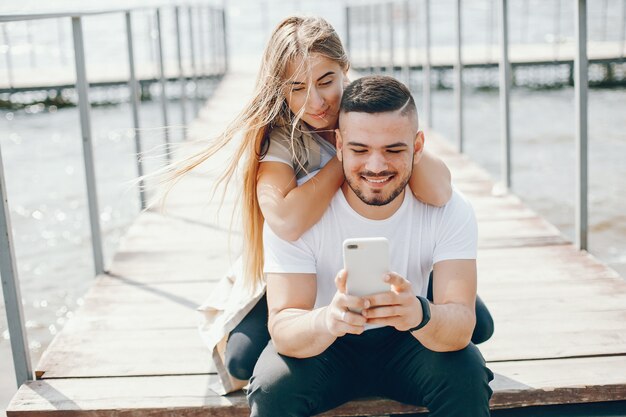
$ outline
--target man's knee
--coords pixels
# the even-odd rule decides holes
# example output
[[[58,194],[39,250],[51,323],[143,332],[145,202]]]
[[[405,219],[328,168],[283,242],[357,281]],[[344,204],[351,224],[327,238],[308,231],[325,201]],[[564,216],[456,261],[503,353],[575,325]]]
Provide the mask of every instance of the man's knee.
[[[251,411],[251,416],[307,416],[313,405],[310,400],[311,396],[306,393],[310,391],[309,379],[292,372],[300,367],[289,366],[288,362],[296,359],[282,357],[275,352],[273,347],[268,346],[261,356],[252,376],[247,396]]]
[[[487,402],[491,396],[492,391],[488,384],[493,378],[492,372],[486,367],[484,359],[477,348],[472,343],[469,346],[462,350],[455,352],[447,352],[434,355],[434,360],[431,362],[430,369],[434,384],[444,393],[447,401],[454,401],[462,403],[473,403],[478,404]]]

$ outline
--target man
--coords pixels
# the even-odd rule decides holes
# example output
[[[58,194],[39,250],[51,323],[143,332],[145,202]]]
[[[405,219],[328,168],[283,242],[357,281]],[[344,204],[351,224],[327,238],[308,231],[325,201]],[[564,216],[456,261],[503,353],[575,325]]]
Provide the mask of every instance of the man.
[[[296,242],[281,241],[267,226],[264,230],[265,265],[271,341],[263,352],[255,368],[248,395],[252,416],[310,416],[335,407],[354,398],[374,395],[388,397],[405,403],[428,406],[431,416],[488,416],[491,391],[488,384],[493,377],[476,347],[469,342],[475,321],[477,231],[475,217],[469,204],[457,191],[443,208],[422,205],[406,189],[413,164],[422,154],[424,134],[419,130],[415,103],[407,87],[390,77],[370,76],[356,80],[346,88],[342,99],[337,140],[337,155],[342,163],[346,181],[319,222]],[[346,294],[346,280],[351,278],[342,269],[342,243],[345,238],[386,236],[390,244],[390,274],[383,278],[392,286],[390,291],[363,297]],[[425,300],[430,269],[434,269],[434,303]]]

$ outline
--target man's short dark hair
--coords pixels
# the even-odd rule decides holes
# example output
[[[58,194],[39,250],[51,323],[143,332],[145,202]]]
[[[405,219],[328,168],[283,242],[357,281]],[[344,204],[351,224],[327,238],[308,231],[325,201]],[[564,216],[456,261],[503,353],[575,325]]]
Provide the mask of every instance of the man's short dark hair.
[[[341,112],[353,112],[376,113],[392,112],[402,109],[401,115],[406,115],[411,113],[417,116],[417,109],[413,98],[409,90],[404,84],[392,77],[379,75],[363,76],[349,84],[344,91],[340,106]]]

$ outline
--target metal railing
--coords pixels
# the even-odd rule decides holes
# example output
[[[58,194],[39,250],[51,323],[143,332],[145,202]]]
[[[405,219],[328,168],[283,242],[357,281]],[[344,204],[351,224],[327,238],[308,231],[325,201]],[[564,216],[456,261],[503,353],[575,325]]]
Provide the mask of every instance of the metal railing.
[[[588,151],[587,138],[588,134],[587,117],[588,62],[586,44],[587,40],[587,0],[576,0],[576,54],[574,64],[575,74],[574,78],[576,109],[577,177],[576,222],[576,244],[582,251],[588,248]],[[501,183],[506,189],[510,189],[512,183],[511,160],[510,95],[512,82],[511,65],[509,58],[508,0],[498,0],[499,40],[499,77],[502,161],[501,166]],[[374,31],[375,19],[368,18],[378,5],[374,3],[363,5],[356,4],[346,6],[346,44],[353,59],[357,50],[361,52],[365,68],[373,69],[378,65],[384,67],[380,62],[376,63],[369,33]],[[461,153],[464,149],[463,126],[463,67],[461,26],[462,8],[462,0],[455,0],[455,45],[456,51],[453,68],[454,74],[455,119],[456,144]],[[431,0],[415,0],[423,5],[424,55],[421,67],[423,71],[423,109],[425,125],[432,128],[431,59],[430,8]],[[357,43],[358,38],[353,39],[351,33],[365,25],[367,40],[363,49]],[[389,26],[392,30],[400,24],[410,24],[407,18],[401,20],[389,22]],[[402,45],[406,49],[404,57],[410,57],[410,42],[408,36]],[[392,75],[394,71],[393,53],[390,53],[388,62]],[[381,42],[375,55],[381,60],[383,52]],[[411,68],[410,62],[405,62],[403,66]],[[621,14],[626,13],[626,0]],[[398,48],[393,42],[389,49]],[[406,6],[413,0],[404,0]],[[392,2],[388,5],[394,5],[398,2]],[[557,33],[561,33],[559,24]],[[559,12],[558,17],[559,23],[561,17]]]
[[[183,125],[186,124],[186,86],[188,78],[183,71],[181,40],[183,35],[181,31],[181,7],[185,7],[188,14],[191,70],[191,81],[196,85],[193,111],[197,112],[198,79],[207,74],[206,55],[203,49],[201,64],[205,73],[197,74],[195,47],[198,35],[193,26],[193,15],[197,16],[199,23],[210,25],[211,31],[200,31],[208,37],[209,45],[213,45],[213,69],[221,76],[228,70],[228,52],[226,34],[225,10],[198,3],[191,5],[99,10],[95,11],[40,14],[8,15],[0,16],[0,23],[46,19],[71,18],[76,72],[76,82],[87,187],[89,214],[95,275],[105,272],[99,216],[91,123],[89,95],[89,84],[86,67],[83,28],[83,18],[88,16],[118,14],[125,14],[129,69],[128,86],[131,93],[130,98],[137,156],[137,172],[139,177],[144,175],[139,117],[139,91],[136,73],[132,23],[132,14],[139,11],[153,12],[156,20],[159,79],[161,87],[161,101],[162,121],[165,128],[165,143],[169,163],[168,108],[167,97],[165,93],[166,79],[164,66],[162,18],[161,11],[167,7],[174,7],[179,78],[181,85],[181,100]],[[18,278],[2,156],[0,151],[0,271],[14,364],[18,388],[25,382],[33,379]],[[141,209],[146,209],[147,201],[143,182],[139,182],[139,194]],[[7,56],[7,68],[10,78],[9,83],[13,85],[13,70],[9,52]],[[2,24],[5,41],[8,45],[6,26]],[[209,22],[205,21],[204,17],[208,16]]]

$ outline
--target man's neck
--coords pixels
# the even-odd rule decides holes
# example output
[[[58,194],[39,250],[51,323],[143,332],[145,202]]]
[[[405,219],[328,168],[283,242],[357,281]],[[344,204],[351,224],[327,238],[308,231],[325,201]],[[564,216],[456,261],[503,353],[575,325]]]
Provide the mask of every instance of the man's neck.
[[[396,198],[386,205],[380,206],[371,205],[367,204],[360,199],[349,186],[346,180],[342,186],[341,190],[343,193],[350,207],[361,216],[373,220],[384,220],[392,216],[401,206],[405,198],[406,190],[403,190]]]

